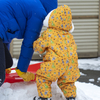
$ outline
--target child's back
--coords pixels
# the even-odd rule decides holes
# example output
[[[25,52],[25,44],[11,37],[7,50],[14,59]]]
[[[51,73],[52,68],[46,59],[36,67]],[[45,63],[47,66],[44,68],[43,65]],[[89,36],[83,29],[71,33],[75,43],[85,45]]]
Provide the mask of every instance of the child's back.
[[[38,38],[38,40],[34,42],[34,47],[36,52],[37,50],[40,54],[46,51],[46,53],[44,57],[43,58],[44,63],[41,64],[41,68],[37,71],[37,76],[36,81],[37,79],[37,85],[39,96],[45,98],[51,97],[51,85],[52,81],[56,81],[58,78],[58,85],[64,94],[66,98],[71,98],[69,97],[75,98],[76,96],[76,88],[74,84],[77,79],[78,79],[80,75],[79,73],[78,62],[78,58],[76,50],[77,50],[76,44],[72,34],[68,32],[72,29],[72,17],[70,8],[68,6],[64,5],[64,7],[58,7],[57,9],[53,10],[49,18],[48,24],[49,26],[46,31],[43,32],[40,38]],[[71,99],[69,100],[73,100],[75,99]],[[42,100],[44,99],[39,99]],[[48,100],[47,98],[46,100]]]

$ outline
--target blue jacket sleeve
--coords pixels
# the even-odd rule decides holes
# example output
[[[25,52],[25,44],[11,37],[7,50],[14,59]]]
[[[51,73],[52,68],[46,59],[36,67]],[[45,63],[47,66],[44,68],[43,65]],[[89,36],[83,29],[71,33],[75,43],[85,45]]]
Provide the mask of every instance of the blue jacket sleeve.
[[[28,19],[27,24],[27,26],[24,37],[21,48],[21,51],[19,59],[17,68],[21,70],[22,72],[26,72],[27,70],[31,59],[34,51],[33,50],[33,42],[38,38],[42,27],[43,21],[46,15],[46,12],[42,13],[44,14],[40,13],[38,13],[41,15],[37,15],[39,14],[37,13],[33,11],[32,16],[31,14],[32,17]],[[40,9],[39,12],[41,12]]]

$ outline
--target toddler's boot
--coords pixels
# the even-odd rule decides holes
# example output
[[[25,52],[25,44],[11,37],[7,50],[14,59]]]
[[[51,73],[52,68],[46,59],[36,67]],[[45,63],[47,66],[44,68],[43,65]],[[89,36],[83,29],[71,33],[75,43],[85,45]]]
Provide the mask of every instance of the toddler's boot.
[[[53,100],[50,98],[46,98],[38,97],[34,97],[33,100]]]
[[[69,97],[71,98],[66,98],[66,100],[75,100],[75,98],[73,97]]]

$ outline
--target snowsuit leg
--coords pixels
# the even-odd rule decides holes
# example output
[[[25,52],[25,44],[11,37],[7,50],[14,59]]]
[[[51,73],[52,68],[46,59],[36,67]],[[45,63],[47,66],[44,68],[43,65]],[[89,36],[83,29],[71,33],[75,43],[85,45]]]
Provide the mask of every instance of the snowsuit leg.
[[[73,55],[68,58],[69,59],[63,58],[58,58],[56,57],[54,61],[46,61],[40,65],[40,69],[37,72],[37,79],[36,77],[37,85],[38,93],[40,94],[37,94],[41,97],[46,98],[50,98],[52,96],[51,93],[51,84],[52,82],[57,80],[58,78],[58,85],[61,89],[65,96],[65,97],[69,98],[67,97],[76,97],[76,88],[74,84],[77,79],[78,79],[80,75],[78,65],[78,58],[76,54],[74,52]]]
[[[51,85],[52,81],[47,80],[46,77],[42,77],[39,75],[37,75],[36,80],[37,84],[37,88],[39,97],[48,98],[52,96],[51,91]]]
[[[67,67],[66,65],[67,69],[66,67],[66,72],[58,79],[57,83],[59,87],[62,91],[65,97],[67,98],[72,97],[76,97],[76,90],[75,81],[77,81],[77,80],[80,76],[80,72],[78,66],[78,58],[76,54],[76,56],[72,55],[71,58],[68,58],[69,62]]]
[[[36,80],[37,84],[38,94],[40,97],[46,98],[50,98],[52,96],[51,91],[51,85],[52,81],[56,81],[65,71],[65,67],[66,69],[65,65],[64,67],[62,63],[59,63],[63,61],[61,60],[56,60],[53,62],[54,61],[50,62],[48,61],[41,64],[40,66],[41,68],[37,71],[36,75],[37,74]]]
[[[0,39],[0,86],[4,83],[5,77],[5,70],[6,68],[10,68],[12,66],[13,62],[10,54],[6,46],[3,42],[1,38]]]

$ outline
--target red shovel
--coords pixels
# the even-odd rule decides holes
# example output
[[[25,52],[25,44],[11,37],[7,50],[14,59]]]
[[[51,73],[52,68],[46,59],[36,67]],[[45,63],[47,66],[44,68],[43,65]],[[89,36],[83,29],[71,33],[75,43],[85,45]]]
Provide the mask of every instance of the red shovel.
[[[16,71],[15,73],[6,74],[6,77],[5,82],[12,83],[19,82],[23,82],[23,79],[17,75]],[[36,71],[40,68],[40,64],[42,63],[38,63],[30,65],[29,64],[28,71],[29,72],[31,72],[35,74],[35,77],[36,75]],[[15,70],[15,68],[13,68],[10,70]],[[35,78],[33,81],[37,80],[36,79],[36,76]]]

